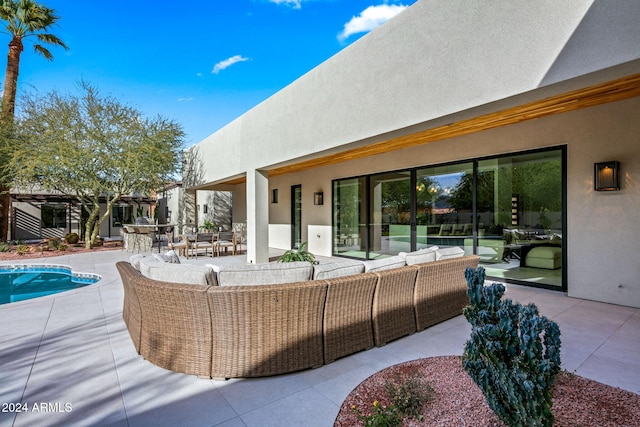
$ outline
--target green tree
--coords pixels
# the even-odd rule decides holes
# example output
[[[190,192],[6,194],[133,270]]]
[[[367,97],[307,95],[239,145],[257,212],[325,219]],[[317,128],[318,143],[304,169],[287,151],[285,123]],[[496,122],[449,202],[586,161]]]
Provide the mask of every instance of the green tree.
[[[67,49],[66,45],[56,36],[47,32],[59,19],[54,10],[30,0],[2,0],[0,4],[0,19],[5,22],[4,32],[9,34],[11,38],[9,45],[1,112],[3,137],[8,130],[14,114],[21,53],[24,49],[23,41],[30,37],[35,37],[38,42],[34,44],[34,51],[49,60],[54,58],[45,45],[59,46]],[[8,225],[10,198],[9,194],[10,184],[10,178],[3,169],[3,179],[0,183],[0,239],[6,240],[8,235]],[[8,143],[11,139],[3,138],[0,159],[0,169],[6,164],[2,157],[8,155],[8,151],[11,147]]]
[[[87,247],[92,247],[99,233],[100,225],[109,217],[113,204],[123,196],[134,193],[148,194],[174,178],[180,164],[184,134],[181,126],[160,116],[153,119],[144,118],[140,112],[122,104],[112,97],[102,97],[95,88],[84,82],[80,82],[81,96],[61,95],[54,91],[42,97],[28,96],[22,104],[20,114],[16,119],[16,130],[17,148],[10,162],[11,172],[17,185],[36,187],[77,197],[89,215],[84,233]],[[100,215],[99,202],[106,199],[107,211]]]

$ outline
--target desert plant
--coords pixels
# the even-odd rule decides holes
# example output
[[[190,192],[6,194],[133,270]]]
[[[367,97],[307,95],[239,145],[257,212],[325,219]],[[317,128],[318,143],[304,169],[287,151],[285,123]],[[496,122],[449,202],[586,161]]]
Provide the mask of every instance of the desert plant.
[[[386,408],[381,405],[379,401],[375,400],[373,403],[373,412],[368,415],[364,415],[358,411],[354,405],[351,406],[359,421],[363,422],[363,425],[369,427],[395,427],[400,425],[401,417],[396,408],[392,406],[393,407]]]
[[[284,262],[307,261],[312,263],[316,263],[315,256],[311,253],[306,250],[308,242],[304,242],[296,249],[292,249],[285,252],[278,260],[278,262]]]
[[[421,413],[422,408],[425,403],[432,400],[434,391],[432,387],[422,378],[421,378],[417,372],[413,372],[408,379],[402,381],[398,379],[395,381],[388,381],[385,385],[385,390],[387,394],[393,401],[393,405],[403,417],[412,417],[422,421],[423,416]]]
[[[65,235],[64,240],[69,244],[77,244],[79,241],[79,236],[77,233],[73,232],[72,232]]]
[[[0,252],[7,252],[9,251],[11,247],[9,243],[7,242],[0,242]]]
[[[62,242],[60,238],[51,238],[46,240],[46,244],[49,249],[54,250],[58,250]]]
[[[15,249],[16,251],[19,255],[23,255],[29,251],[29,246],[24,244],[18,244]]]
[[[418,371],[414,371],[409,374],[408,378],[404,378],[406,375],[397,374],[393,380],[387,380],[384,387],[385,393],[391,403],[385,407],[377,400],[373,402],[373,409],[371,413],[367,415],[362,414],[353,404],[351,409],[360,421],[366,426],[377,426],[384,427],[399,426],[404,418],[409,417],[419,420],[423,419],[421,412],[423,405],[432,399],[434,391],[432,387],[421,377]]]
[[[463,311],[472,328],[470,340],[466,343],[463,356],[464,368],[482,391],[490,407],[505,424],[511,426],[551,426],[553,422],[551,388],[560,369],[560,331],[557,324],[540,315],[535,304],[524,305],[501,299],[506,289],[502,284],[496,283],[484,287],[485,270],[480,267],[476,270],[468,268],[465,273],[470,303]]]

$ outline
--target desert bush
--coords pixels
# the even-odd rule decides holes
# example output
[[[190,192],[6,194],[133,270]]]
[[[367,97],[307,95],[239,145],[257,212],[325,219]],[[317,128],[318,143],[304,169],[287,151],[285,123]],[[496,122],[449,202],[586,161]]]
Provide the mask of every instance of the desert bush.
[[[45,240],[46,245],[49,249],[54,250],[58,250],[61,244],[62,244],[62,240],[61,239],[56,237],[57,238],[52,238]]]
[[[373,403],[373,408],[370,414],[366,415],[361,413],[353,404],[351,409],[364,426],[377,427],[393,427],[400,426],[404,418],[414,418],[418,420],[422,420],[423,416],[421,412],[423,405],[432,399],[434,391],[428,382],[416,371],[409,374],[409,378],[402,378],[399,374],[392,380],[386,380],[384,388],[385,392],[391,403],[385,407],[377,399]]]
[[[73,232],[72,232],[65,235],[64,239],[67,244],[69,244],[73,245],[78,243],[79,241],[79,236],[77,233]]]

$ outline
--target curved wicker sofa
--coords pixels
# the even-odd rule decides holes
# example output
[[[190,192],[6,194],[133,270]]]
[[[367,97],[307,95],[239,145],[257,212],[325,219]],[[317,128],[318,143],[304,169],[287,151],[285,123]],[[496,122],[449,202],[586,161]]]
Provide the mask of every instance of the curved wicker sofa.
[[[140,355],[156,365],[173,371],[213,378],[256,377],[276,375],[320,366],[347,355],[376,346],[381,346],[392,340],[416,332],[460,314],[468,302],[464,272],[467,267],[477,268],[479,256],[463,257],[337,278],[271,285],[219,286],[170,283],[147,278],[126,261],[116,263],[124,286],[123,317],[135,347]]]

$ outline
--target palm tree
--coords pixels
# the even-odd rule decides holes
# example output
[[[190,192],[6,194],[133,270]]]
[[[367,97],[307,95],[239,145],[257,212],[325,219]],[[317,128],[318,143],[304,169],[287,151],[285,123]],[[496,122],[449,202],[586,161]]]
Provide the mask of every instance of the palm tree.
[[[11,36],[7,61],[4,89],[0,117],[2,129],[8,128],[13,121],[19,71],[20,55],[24,49],[23,40],[34,35],[38,42],[34,44],[34,50],[49,60],[53,59],[52,53],[44,45],[60,46],[67,50],[67,46],[56,36],[45,32],[59,19],[54,10],[30,0],[0,0],[0,20],[5,21],[5,32]],[[0,240],[6,240],[8,235],[9,208],[10,200],[8,179],[5,175],[0,183]],[[4,149],[2,154],[7,154]]]
[[[5,30],[12,38],[10,42],[6,69],[2,109],[3,117],[13,117],[18,80],[20,57],[24,49],[23,40],[34,35],[39,43],[34,44],[34,51],[49,60],[53,60],[53,56],[49,50],[43,46],[48,45],[60,46],[67,49],[66,45],[56,36],[45,32],[59,19],[54,10],[30,0],[2,0],[0,8],[0,19],[6,22]]]

